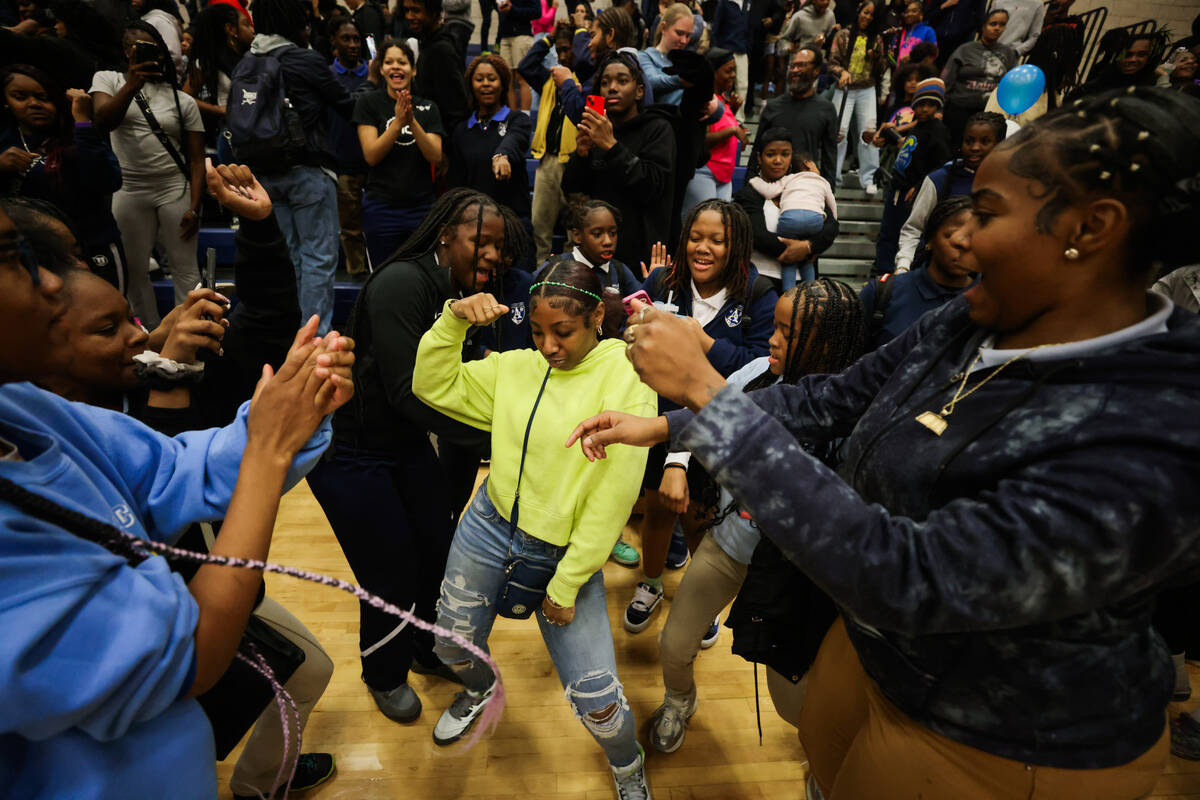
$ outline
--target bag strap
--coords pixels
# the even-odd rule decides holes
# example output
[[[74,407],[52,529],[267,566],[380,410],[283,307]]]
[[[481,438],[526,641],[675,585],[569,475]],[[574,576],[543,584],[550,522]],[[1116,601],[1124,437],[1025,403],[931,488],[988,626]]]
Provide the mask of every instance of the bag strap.
[[[532,423],[553,367],[548,367],[529,417],[524,435],[520,462],[510,521],[510,532],[514,535],[518,527],[520,486]]]
[[[889,273],[881,276],[875,280],[875,292],[870,325],[871,333],[870,342],[875,342],[882,330],[887,310],[892,298],[894,285],[891,279],[894,276]]]
[[[753,317],[751,311],[752,307],[769,291],[774,287],[770,280],[764,276],[758,275],[748,288],[746,299],[744,304],[739,326],[746,326],[752,321]]]
[[[122,534],[116,527],[66,507],[41,495],[29,491],[9,479],[0,477],[0,500],[6,500],[30,515],[62,529],[78,537],[97,544],[112,553],[125,559],[131,567],[135,567],[150,557]]]
[[[166,150],[180,171],[186,182],[190,180],[190,174],[183,158],[168,135],[158,122],[150,107],[149,102],[140,90],[135,96],[135,100],[153,133]],[[182,131],[182,118],[180,123]]]

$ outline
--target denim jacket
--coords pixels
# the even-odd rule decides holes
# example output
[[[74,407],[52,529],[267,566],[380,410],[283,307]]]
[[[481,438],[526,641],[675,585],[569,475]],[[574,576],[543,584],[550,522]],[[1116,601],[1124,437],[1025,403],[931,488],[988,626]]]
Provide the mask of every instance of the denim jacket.
[[[890,700],[916,721],[956,741],[1010,759],[1063,768],[1103,768],[1128,763],[1160,738],[1174,679],[1167,648],[1150,625],[1156,591],[1169,584],[1196,578],[1200,562],[1200,420],[1195,412],[1200,394],[1200,318],[1175,308],[1166,330],[1076,358],[1014,362],[957,407],[940,437],[914,419],[949,402],[986,333],[971,322],[961,297],[938,310],[840,375],[808,376],[796,386],[775,386],[749,394],[725,388],[694,419],[687,410],[668,414],[673,448],[688,449],[755,519],[761,531],[838,603],[864,668]],[[837,474],[805,453],[798,441],[820,441],[850,436]]]

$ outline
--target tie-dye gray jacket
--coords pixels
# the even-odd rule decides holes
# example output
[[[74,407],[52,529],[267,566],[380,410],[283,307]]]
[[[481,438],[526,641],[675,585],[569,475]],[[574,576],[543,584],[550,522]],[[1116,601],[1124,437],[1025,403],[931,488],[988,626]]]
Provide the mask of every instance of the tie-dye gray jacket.
[[[1169,582],[1196,578],[1200,561],[1200,319],[1178,308],[1167,321],[1170,330],[1085,357],[1061,361],[1016,362],[957,407],[940,437],[914,419],[947,403],[986,333],[969,322],[962,298],[924,317],[913,328],[837,376],[817,376],[751,393],[724,389],[694,418],[688,410],[668,413],[673,449],[689,449],[753,516],[760,529],[838,603],[863,666],[889,699],[918,722],[961,743],[1027,763],[1073,768],[1099,768],[1125,764],[1149,748],[1163,734],[1165,708],[1174,683],[1167,650],[1150,623],[1155,591]],[[804,452],[795,439],[815,442],[849,436],[838,475]]]

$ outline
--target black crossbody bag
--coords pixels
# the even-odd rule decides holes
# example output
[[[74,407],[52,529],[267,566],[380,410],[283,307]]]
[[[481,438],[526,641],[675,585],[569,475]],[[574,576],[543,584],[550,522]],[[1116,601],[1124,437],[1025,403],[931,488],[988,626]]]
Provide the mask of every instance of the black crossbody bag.
[[[497,613],[501,616],[516,619],[527,619],[543,604],[548,585],[558,566],[544,561],[530,559],[520,555],[513,555],[508,558],[504,566],[505,581],[501,589],[497,602]],[[520,485],[532,423],[550,375],[552,368],[548,368],[529,418],[524,436],[521,458],[510,520],[510,533],[515,535],[518,529]]]
[[[275,698],[273,687],[254,668],[235,658],[218,682],[207,692],[197,698],[213,729],[217,760],[225,758]],[[115,527],[65,507],[41,495],[36,494],[5,478],[0,478],[4,497],[26,513],[100,546],[123,559],[134,569],[149,557],[136,549]],[[239,652],[253,658],[247,645],[251,643],[269,667],[280,685],[284,684],[306,659],[304,651],[269,625],[251,614],[238,648]]]
[[[169,136],[158,122],[150,107],[149,102],[140,90],[135,96],[135,100],[141,112],[145,118],[151,130],[175,163],[186,181],[190,181],[190,174],[186,163]],[[180,124],[182,132],[182,118]]]

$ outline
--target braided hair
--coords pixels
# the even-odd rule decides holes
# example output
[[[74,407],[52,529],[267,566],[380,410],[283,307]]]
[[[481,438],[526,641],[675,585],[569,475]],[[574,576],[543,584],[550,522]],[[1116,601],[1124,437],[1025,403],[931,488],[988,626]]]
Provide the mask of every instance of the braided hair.
[[[972,203],[970,197],[966,195],[953,195],[938,203],[930,213],[925,225],[923,236],[924,246],[918,254],[913,264],[913,270],[928,265],[932,258],[932,244],[940,229],[963,213],[972,211]]]
[[[595,199],[588,199],[582,202],[574,204],[569,204],[566,223],[566,229],[571,230],[581,230],[585,227],[588,216],[595,210],[605,210],[611,213],[617,225],[620,226],[622,222],[622,217],[619,210],[611,204],[603,200]]]
[[[682,226],[682,231],[674,260],[664,283],[665,288],[673,290],[678,297],[690,292],[691,274],[690,264],[687,257],[687,246],[692,227],[702,213],[712,211],[720,215],[724,231],[726,251],[726,261],[722,274],[723,284],[730,297],[740,297],[747,291],[753,244],[752,231],[747,213],[736,203],[711,198],[692,207]]]
[[[999,113],[993,112],[982,111],[975,113],[968,117],[964,126],[964,131],[974,125],[985,125],[991,127],[993,131],[995,140],[998,143],[1005,140],[1007,133],[1007,126],[1005,117]]]
[[[346,326],[353,336],[359,336],[359,318],[370,284],[382,273],[397,263],[415,260],[432,252],[437,245],[439,236],[445,228],[475,222],[477,243],[485,214],[491,213],[501,217],[504,230],[504,242],[501,248],[501,272],[528,248],[528,235],[519,219],[509,210],[484,193],[461,187],[452,189],[436,200],[429,212],[409,237],[368,278],[359,293]],[[473,260],[477,260],[477,245]],[[477,290],[485,287],[470,287]]]
[[[1130,214],[1131,230],[1126,252],[1129,269],[1136,277],[1149,277],[1151,273],[1167,271],[1195,260],[1194,232],[1200,225],[1200,148],[1195,147],[1195,132],[1200,129],[1200,105],[1194,99],[1169,90],[1137,86],[1123,90],[1085,97],[1026,126],[996,149],[1013,152],[1007,168],[1014,174],[1043,185],[1043,205],[1036,218],[1037,230],[1046,234],[1065,208],[1088,197],[1109,197],[1121,200]]]
[[[836,374],[845,370],[861,357],[866,347],[866,320],[864,310],[853,288],[843,282],[828,278],[819,278],[786,290],[780,299],[792,301],[791,322],[783,371],[778,381],[792,385],[809,374]],[[720,487],[694,460],[688,471],[693,473],[691,481],[695,488],[692,496],[700,508],[716,510],[700,525],[704,531],[714,527],[737,508],[736,503],[725,509],[716,509],[720,496]],[[750,392],[773,385],[778,379],[769,369],[746,384],[743,391]],[[832,446],[825,453],[813,453],[827,463],[832,453]]]
[[[237,26],[239,14],[233,7],[225,3],[207,6],[193,21],[194,39],[191,51],[191,68],[198,77],[196,88],[205,88],[208,101],[215,104],[218,97],[219,76],[223,73],[230,77],[239,57],[228,45],[227,25]]]
[[[600,279],[593,270],[584,264],[569,258],[562,258],[552,262],[539,277],[535,288],[530,295],[530,313],[543,299],[552,307],[564,311],[572,317],[586,317],[594,313],[600,305],[605,306],[601,338],[615,338],[620,336],[624,313],[619,297],[614,293],[605,291]]]

